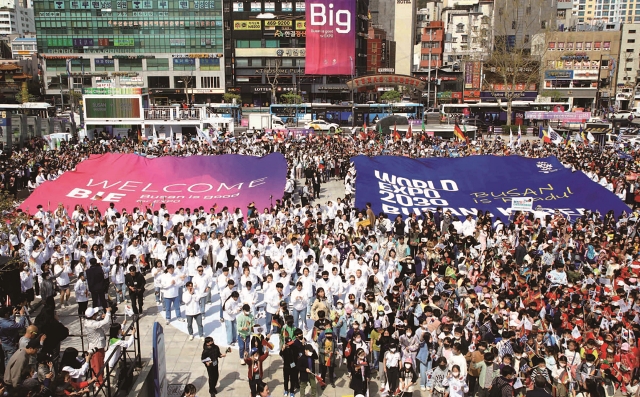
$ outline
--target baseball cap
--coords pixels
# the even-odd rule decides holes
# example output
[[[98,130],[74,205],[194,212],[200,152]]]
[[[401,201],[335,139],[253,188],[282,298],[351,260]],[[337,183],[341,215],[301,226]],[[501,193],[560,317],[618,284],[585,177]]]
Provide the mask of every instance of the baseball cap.
[[[98,314],[98,310],[97,308],[89,307],[91,308],[87,308],[85,312],[85,316],[86,318],[90,318],[94,316],[97,312]]]

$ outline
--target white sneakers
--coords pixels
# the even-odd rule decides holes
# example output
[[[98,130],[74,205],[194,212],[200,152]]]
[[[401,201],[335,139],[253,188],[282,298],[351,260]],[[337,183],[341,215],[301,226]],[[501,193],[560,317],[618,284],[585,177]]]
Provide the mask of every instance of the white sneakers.
[[[194,338],[194,336],[192,335],[189,336],[189,341],[192,341]]]

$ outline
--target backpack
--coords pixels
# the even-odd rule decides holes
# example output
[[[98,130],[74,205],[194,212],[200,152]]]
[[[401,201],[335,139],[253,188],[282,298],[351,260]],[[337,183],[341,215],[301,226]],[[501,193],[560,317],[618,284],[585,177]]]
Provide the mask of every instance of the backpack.
[[[489,395],[488,397],[502,397],[503,393],[503,388],[507,386],[509,386],[509,384],[505,382],[500,387],[496,387],[497,379],[493,382],[493,384],[490,390]]]

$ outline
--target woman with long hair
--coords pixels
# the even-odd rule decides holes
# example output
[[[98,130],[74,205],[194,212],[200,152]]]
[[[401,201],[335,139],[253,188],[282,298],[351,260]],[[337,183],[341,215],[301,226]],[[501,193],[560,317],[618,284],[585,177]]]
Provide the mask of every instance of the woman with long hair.
[[[218,382],[219,374],[219,359],[227,356],[226,353],[222,353],[219,347],[215,343],[212,337],[208,337],[205,338],[203,346],[203,351],[200,358],[206,367],[209,379],[209,394],[213,397],[218,393],[216,386]]]

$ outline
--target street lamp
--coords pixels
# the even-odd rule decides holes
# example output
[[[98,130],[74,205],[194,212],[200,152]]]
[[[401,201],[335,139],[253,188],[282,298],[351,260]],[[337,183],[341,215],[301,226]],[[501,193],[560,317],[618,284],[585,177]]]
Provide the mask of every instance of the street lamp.
[[[354,78],[354,63],[353,58],[354,57],[350,56],[349,57],[351,64],[351,100],[352,120],[352,130],[355,126],[355,119],[356,117],[355,112],[354,91],[354,86],[353,82]]]

